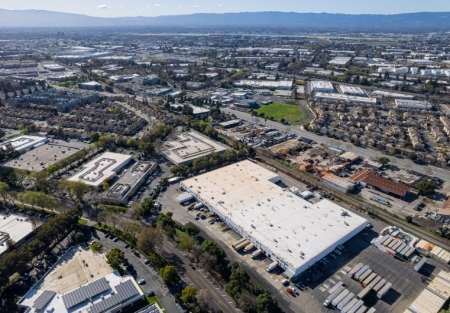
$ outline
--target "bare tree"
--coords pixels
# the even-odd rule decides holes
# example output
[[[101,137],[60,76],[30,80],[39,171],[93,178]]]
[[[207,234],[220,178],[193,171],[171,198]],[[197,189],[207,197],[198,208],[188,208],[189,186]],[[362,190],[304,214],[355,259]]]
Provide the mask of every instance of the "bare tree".
[[[196,300],[200,310],[203,311],[207,311],[210,309],[210,305],[209,305],[211,297],[210,292],[210,291],[206,289],[202,289],[198,291],[196,295]]]
[[[245,290],[240,296],[238,304],[239,308],[245,313],[247,313],[254,312],[256,309],[256,297],[248,291]]]
[[[162,244],[163,239],[163,235],[161,230],[157,228],[149,227],[145,227],[147,228],[143,228],[137,237],[137,248],[143,251],[148,251],[153,250],[158,246]]]

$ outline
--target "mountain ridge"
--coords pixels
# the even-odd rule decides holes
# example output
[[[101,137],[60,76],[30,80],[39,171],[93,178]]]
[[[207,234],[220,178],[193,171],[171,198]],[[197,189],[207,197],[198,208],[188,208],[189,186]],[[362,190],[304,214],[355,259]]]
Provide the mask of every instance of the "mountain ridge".
[[[17,27],[125,27],[139,26],[188,27],[244,27],[287,28],[312,29],[323,30],[328,29],[379,30],[409,30],[413,31],[430,30],[450,30],[450,12],[422,12],[384,15],[380,14],[369,14],[313,13],[279,12],[272,11],[258,12],[224,13],[200,13],[184,15],[169,15],[153,17],[145,17],[141,16],[108,18],[104,17],[96,17],[79,14],[40,10],[10,10],[0,9],[0,28]]]

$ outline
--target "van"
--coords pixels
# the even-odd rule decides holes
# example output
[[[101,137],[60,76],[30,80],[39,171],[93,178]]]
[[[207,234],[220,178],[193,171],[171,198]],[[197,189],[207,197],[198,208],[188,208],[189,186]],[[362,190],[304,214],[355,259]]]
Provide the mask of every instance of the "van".
[[[267,272],[270,272],[279,266],[279,264],[276,260],[275,262],[271,263],[267,269]]]

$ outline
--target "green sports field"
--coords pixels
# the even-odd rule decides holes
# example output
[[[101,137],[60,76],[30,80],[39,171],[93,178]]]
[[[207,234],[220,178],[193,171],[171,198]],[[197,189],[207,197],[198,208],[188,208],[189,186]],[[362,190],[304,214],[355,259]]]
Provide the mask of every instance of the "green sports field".
[[[260,107],[260,108],[254,111],[259,114],[264,113],[265,117],[269,118],[273,117],[274,120],[279,121],[283,118],[290,124],[299,124],[307,119],[307,115],[298,107],[298,105],[282,103],[278,102],[274,102],[274,103]]]

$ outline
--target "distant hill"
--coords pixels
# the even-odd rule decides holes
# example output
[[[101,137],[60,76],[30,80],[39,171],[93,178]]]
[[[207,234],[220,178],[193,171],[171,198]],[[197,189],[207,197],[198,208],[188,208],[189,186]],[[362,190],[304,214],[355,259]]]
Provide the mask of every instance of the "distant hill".
[[[450,12],[430,13],[426,12],[388,15],[375,15],[365,14],[361,15],[316,13],[251,12],[215,14],[208,13],[185,15],[150,17],[136,17],[102,18],[83,15],[40,10],[8,10],[0,9],[0,27],[115,27],[143,26],[186,27],[212,27],[216,26],[231,27],[255,27],[278,28],[282,27],[291,28],[324,30],[328,29],[343,30],[396,30],[417,32],[423,30],[450,30]]]

